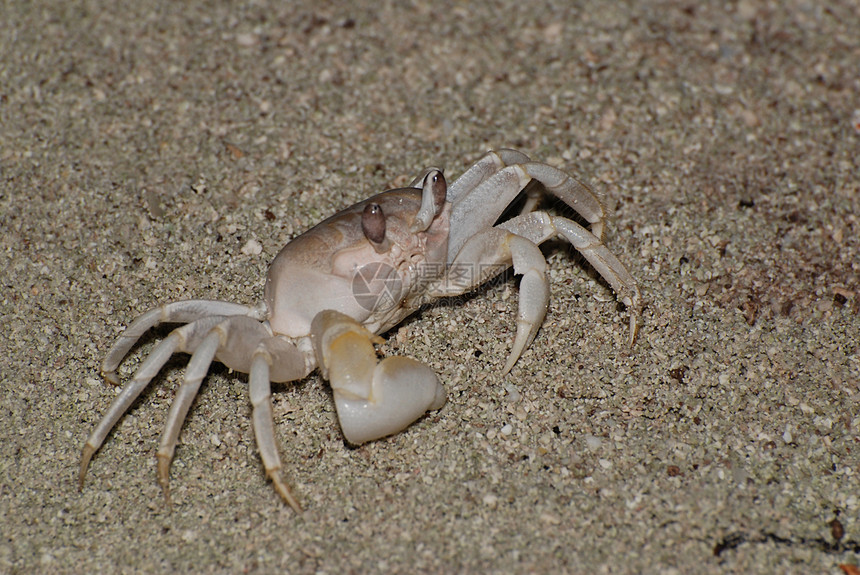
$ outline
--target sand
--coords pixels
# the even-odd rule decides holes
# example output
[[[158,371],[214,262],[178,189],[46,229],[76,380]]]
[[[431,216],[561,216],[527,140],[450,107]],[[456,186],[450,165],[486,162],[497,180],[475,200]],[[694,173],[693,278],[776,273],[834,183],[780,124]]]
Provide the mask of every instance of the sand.
[[[860,13],[854,2],[675,2],[488,3],[150,2],[45,2],[5,2],[0,10],[0,261],[3,279],[0,378],[0,573],[835,573],[860,555],[860,238],[860,79]],[[267,265],[285,243],[336,210],[384,189],[404,185],[429,164],[456,176],[488,149],[508,146],[582,176],[600,193],[611,212],[604,241],[639,281],[645,305],[638,342],[627,346],[627,312],[584,259],[560,242],[545,248],[553,297],[541,332],[508,376],[500,375],[515,329],[517,281],[512,275],[471,296],[428,308],[388,334],[382,353],[415,356],[435,369],[449,392],[449,404],[397,435],[353,450],[342,441],[328,384],[318,377],[274,387],[275,424],[286,476],[307,511],[300,517],[280,501],[264,475],[251,428],[246,376],[213,366],[183,429],[171,474],[172,505],[166,506],[155,478],[154,450],[188,356],[176,356],[123,419],[94,458],[82,493],[76,488],[80,448],[118,390],[102,381],[98,366],[114,339],[136,315],[164,301],[211,297],[250,304],[260,301]],[[160,328],[144,339],[119,371],[125,379],[167,331]]]

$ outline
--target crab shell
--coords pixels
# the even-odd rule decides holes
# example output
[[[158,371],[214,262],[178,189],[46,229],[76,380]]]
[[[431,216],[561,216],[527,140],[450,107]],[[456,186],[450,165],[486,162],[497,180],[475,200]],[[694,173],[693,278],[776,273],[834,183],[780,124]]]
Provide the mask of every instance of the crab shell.
[[[348,208],[321,222],[286,245],[272,262],[267,278],[264,297],[270,313],[269,322],[274,332],[293,338],[309,336],[314,317],[323,310],[334,310],[352,318],[373,333],[381,333],[394,326],[420,306],[424,288],[432,285],[443,273],[447,256],[450,204],[446,203],[425,231],[412,232],[422,201],[422,190],[414,188],[401,188],[380,193]],[[383,242],[374,242],[366,236],[361,224],[367,208],[378,205],[384,215],[385,229]]]

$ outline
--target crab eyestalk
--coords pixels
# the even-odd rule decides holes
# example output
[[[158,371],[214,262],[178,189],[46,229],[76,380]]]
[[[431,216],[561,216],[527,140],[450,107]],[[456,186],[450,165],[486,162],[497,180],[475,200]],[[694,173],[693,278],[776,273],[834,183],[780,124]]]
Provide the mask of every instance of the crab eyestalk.
[[[431,169],[427,173],[423,181],[422,203],[418,213],[410,229],[414,233],[424,231],[429,228],[433,220],[442,210],[446,201],[447,191],[447,183],[440,169]]]
[[[375,203],[370,203],[363,209],[361,222],[362,230],[364,234],[378,254],[386,251],[389,247],[385,237],[386,233],[386,217],[380,205]]]

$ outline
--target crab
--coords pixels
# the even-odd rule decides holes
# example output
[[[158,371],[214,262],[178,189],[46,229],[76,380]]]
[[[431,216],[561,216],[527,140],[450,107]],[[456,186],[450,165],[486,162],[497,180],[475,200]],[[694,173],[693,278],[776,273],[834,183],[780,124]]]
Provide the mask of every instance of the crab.
[[[175,352],[192,354],[183,379],[169,410],[157,453],[157,478],[169,502],[169,470],[180,430],[201,383],[214,359],[248,376],[253,428],[264,469],[279,496],[298,513],[302,508],[282,476],[282,466],[275,439],[270,383],[298,381],[317,370],[330,382],[341,428],[347,443],[357,445],[402,431],[429,411],[441,409],[447,394],[433,370],[413,359],[396,355],[379,360],[373,345],[384,341],[379,337],[429,301],[468,293],[510,267],[520,278],[515,338],[501,374],[508,373],[534,338],[545,317],[550,296],[545,259],[538,245],[557,236],[569,241],[610,285],[630,313],[629,342],[634,343],[641,309],[640,294],[635,279],[601,241],[606,211],[588,186],[563,171],[513,150],[502,149],[488,152],[449,186],[441,170],[429,167],[406,188],[385,191],[341,211],[286,244],[269,267],[262,303],[252,306],[213,300],[191,300],[169,303],[146,312],[129,325],[107,353],[101,368],[107,380],[118,384],[117,367],[147,330],[161,323],[182,324],[157,345],[115,399],[84,444],[78,480],[81,489],[91,460],[114,426]],[[590,225],[590,230],[570,219],[535,210],[541,187],[571,207]],[[527,193],[518,215],[497,223],[524,189]]]

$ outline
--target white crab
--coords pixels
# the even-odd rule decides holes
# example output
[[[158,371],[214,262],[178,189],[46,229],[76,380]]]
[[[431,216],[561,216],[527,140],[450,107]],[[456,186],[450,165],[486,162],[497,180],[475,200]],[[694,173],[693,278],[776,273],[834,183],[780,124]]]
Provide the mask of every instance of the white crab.
[[[521,275],[516,337],[503,372],[507,373],[534,337],[546,314],[549,296],[546,263],[538,245],[559,235],[569,241],[611,286],[630,312],[630,344],[635,338],[641,299],[635,280],[601,241],[605,214],[600,202],[588,187],[566,173],[511,149],[489,152],[448,187],[440,170],[429,168],[407,188],[386,191],[339,212],[288,243],[275,258],[268,272],[263,302],[253,307],[221,301],[193,300],[170,303],[144,313],[127,328],[107,354],[101,369],[109,380],[117,382],[115,370],[141,336],[159,323],[182,323],[147,358],[113,402],[84,445],[78,481],[82,487],[89,462],[116,423],[171,356],[179,351],[192,354],[183,380],[171,405],[157,454],[157,477],[167,497],[169,468],[182,423],[213,359],[237,371],[248,373],[253,427],[265,470],[281,497],[298,512],[301,508],[280,475],[281,464],[274,438],[270,383],[300,380],[317,368],[330,381],[343,434],[350,443],[359,444],[399,432],[428,411],[443,407],[446,393],[431,369],[413,359],[396,356],[378,361],[373,344],[382,341],[376,334],[384,333],[429,300],[466,293],[512,265],[516,274]],[[537,202],[533,185],[520,215],[494,225],[509,205],[533,179],[566,203],[591,224],[591,232],[569,219],[534,210]]]

